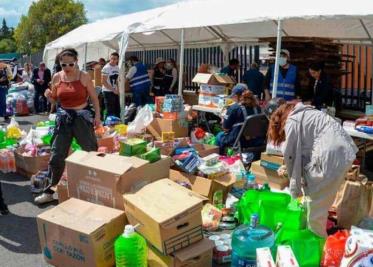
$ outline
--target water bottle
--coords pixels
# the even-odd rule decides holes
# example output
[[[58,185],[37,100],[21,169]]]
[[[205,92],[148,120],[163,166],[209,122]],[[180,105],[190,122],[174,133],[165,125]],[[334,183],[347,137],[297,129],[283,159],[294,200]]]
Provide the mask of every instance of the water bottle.
[[[123,235],[119,236],[116,240],[114,246],[115,257],[116,267],[147,267],[147,247],[145,239],[142,236],[135,232],[135,227],[131,225],[126,225]]]
[[[249,172],[246,175],[246,181],[245,186],[244,186],[246,190],[253,189],[257,189],[258,187],[255,180],[255,175],[253,173]]]
[[[275,237],[273,232],[269,228],[262,226],[258,225],[259,217],[255,214],[251,216],[251,220],[250,225],[242,225],[236,229],[233,233],[232,238],[232,267],[256,267],[256,248],[262,248],[267,247],[272,248],[275,242]]]

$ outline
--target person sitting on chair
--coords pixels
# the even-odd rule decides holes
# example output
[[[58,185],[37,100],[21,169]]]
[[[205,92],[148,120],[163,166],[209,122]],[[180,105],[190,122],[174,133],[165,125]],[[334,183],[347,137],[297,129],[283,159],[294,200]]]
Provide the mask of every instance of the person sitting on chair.
[[[232,93],[230,98],[237,103],[232,105],[228,108],[227,112],[223,120],[223,132],[220,132],[217,136],[217,143],[219,147],[220,154],[224,154],[227,147],[233,146],[238,136],[246,118],[251,115],[262,113],[256,98],[253,94],[248,88],[246,84],[239,83],[232,89]],[[255,139],[247,141],[242,139],[241,145],[246,146],[258,146],[264,144],[265,140],[258,140]]]

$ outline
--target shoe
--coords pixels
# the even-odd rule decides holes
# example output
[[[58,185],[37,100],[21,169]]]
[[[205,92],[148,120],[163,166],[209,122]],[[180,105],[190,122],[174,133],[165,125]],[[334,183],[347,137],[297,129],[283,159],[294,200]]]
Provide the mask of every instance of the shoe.
[[[53,195],[52,194],[44,193],[43,194],[35,198],[34,201],[37,204],[43,204],[48,203],[54,201]]]
[[[9,211],[7,205],[3,204],[4,205],[0,205],[0,213],[1,215],[5,215],[9,214]]]
[[[5,122],[9,122],[10,121],[10,117],[9,116],[5,116],[4,119]]]

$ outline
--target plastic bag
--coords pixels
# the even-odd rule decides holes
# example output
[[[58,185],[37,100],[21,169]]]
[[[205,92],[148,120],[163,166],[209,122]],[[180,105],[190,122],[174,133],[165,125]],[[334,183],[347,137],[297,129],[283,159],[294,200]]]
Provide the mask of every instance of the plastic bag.
[[[127,133],[131,135],[138,134],[142,133],[146,128],[153,120],[153,113],[150,106],[148,105],[143,106],[138,112],[136,117],[134,121],[130,122],[128,126]]]
[[[14,139],[19,139],[21,138],[23,133],[19,127],[19,125],[16,121],[14,117],[13,116],[10,123],[7,127],[7,138]]]
[[[326,240],[318,236],[309,230],[288,230],[283,228],[276,234],[276,246],[283,245],[287,245],[291,246],[295,256],[298,261],[300,266],[305,267],[312,267],[319,266],[321,261],[323,247]]]
[[[345,245],[349,235],[348,231],[344,230],[345,231],[339,231],[333,235],[329,236],[326,241],[324,248],[323,257],[321,264],[322,267],[340,266],[344,253],[345,249]]]

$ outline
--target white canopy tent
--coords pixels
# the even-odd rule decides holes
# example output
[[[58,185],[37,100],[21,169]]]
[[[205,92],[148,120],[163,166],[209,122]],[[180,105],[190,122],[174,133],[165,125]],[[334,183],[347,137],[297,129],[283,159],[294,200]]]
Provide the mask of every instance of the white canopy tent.
[[[373,0],[344,0],[336,1],[314,0],[308,3],[303,1],[285,0],[270,0],[254,3],[247,0],[189,0],[168,6],[151,10],[113,18],[82,26],[51,43],[46,46],[45,53],[45,59],[49,64],[51,60],[50,55],[56,55],[57,50],[68,46],[78,47],[84,51],[84,46],[87,50],[87,60],[91,60],[93,54],[97,60],[99,53],[106,53],[106,51],[97,51],[101,47],[108,49],[119,49],[122,60],[126,51],[171,48],[179,48],[182,43],[184,47],[203,46],[214,44],[221,44],[226,57],[231,46],[243,42],[256,42],[262,37],[290,36],[299,37],[322,37],[329,38],[342,42],[356,42],[366,44],[373,44]],[[279,21],[281,21],[281,30],[279,31]],[[120,90],[124,92],[123,83]],[[96,50],[96,54],[89,49]],[[111,30],[112,26],[116,30]]]

